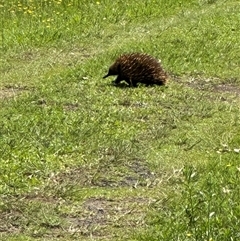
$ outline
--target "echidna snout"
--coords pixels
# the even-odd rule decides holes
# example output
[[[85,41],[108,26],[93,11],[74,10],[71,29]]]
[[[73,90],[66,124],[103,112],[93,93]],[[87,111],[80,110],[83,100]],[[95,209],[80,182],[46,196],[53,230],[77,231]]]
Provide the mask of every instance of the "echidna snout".
[[[108,74],[103,77],[104,78],[106,78],[113,75],[118,75],[116,74],[111,74],[110,70],[108,73]]]
[[[109,73],[102,78],[106,78],[110,76],[117,75],[119,74],[119,65],[115,66],[116,65],[112,65],[109,69],[108,72]]]
[[[111,75],[108,74],[106,75],[102,78],[106,78]]]

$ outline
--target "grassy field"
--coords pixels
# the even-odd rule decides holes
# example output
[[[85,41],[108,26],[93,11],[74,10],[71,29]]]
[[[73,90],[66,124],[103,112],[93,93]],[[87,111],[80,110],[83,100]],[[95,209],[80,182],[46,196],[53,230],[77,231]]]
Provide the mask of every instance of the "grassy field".
[[[205,241],[234,241],[240,239],[240,51],[239,39],[240,33],[240,0],[141,0],[124,1],[54,0],[7,0],[0,3],[1,18],[0,27],[0,191],[0,239],[4,241],[23,240],[116,240],[154,241],[158,240]],[[115,59],[121,54],[129,52],[142,52],[150,54],[161,60],[164,67],[171,77],[167,87],[160,86],[129,88],[124,83],[117,87],[111,84],[111,79],[102,79]]]

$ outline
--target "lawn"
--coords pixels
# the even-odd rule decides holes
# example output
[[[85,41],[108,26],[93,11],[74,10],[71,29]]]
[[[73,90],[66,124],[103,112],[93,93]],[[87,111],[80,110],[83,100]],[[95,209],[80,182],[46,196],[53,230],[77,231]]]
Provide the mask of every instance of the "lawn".
[[[208,241],[234,241],[240,238],[240,93],[240,6],[238,0],[161,0],[103,1],[71,0],[10,0],[0,2],[1,19],[0,24],[0,180],[0,239],[4,241],[23,240],[118,240],[151,241],[155,240]],[[111,85],[113,78],[103,79],[109,67],[121,53],[143,52],[160,59],[164,68],[169,74],[170,80],[167,86],[150,86],[140,85],[136,88],[130,88],[124,83],[118,86]]]

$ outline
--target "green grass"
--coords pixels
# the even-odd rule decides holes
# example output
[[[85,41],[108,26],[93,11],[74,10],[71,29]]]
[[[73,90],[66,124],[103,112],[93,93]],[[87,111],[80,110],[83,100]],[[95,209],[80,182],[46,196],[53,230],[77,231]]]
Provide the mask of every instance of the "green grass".
[[[13,1],[0,1],[1,18],[0,37],[0,154],[0,240],[190,240],[238,240],[240,211],[239,206],[240,121],[239,116],[240,87],[239,4],[237,0],[131,1],[59,1]],[[112,86],[110,79],[102,80],[109,67],[120,53],[136,51],[148,53],[162,60],[162,64],[171,77],[168,87],[146,87],[128,88],[123,84],[119,87]]]

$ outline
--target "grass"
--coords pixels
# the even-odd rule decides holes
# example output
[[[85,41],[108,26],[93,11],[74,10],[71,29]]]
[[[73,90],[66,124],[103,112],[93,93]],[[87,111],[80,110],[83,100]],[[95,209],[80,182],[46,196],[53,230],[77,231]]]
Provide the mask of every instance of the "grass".
[[[239,5],[237,0],[140,1],[123,2],[103,1],[33,1],[12,1],[0,1],[1,23],[0,46],[1,50],[0,81],[0,160],[1,164],[0,177],[0,240],[152,240],[237,240],[239,236],[239,157],[240,141],[239,100],[240,96],[239,75]],[[109,80],[102,80],[109,66],[120,53],[133,51],[146,52],[161,59],[164,67],[172,75],[168,87],[146,87],[128,88],[123,84],[118,87],[112,86]]]

